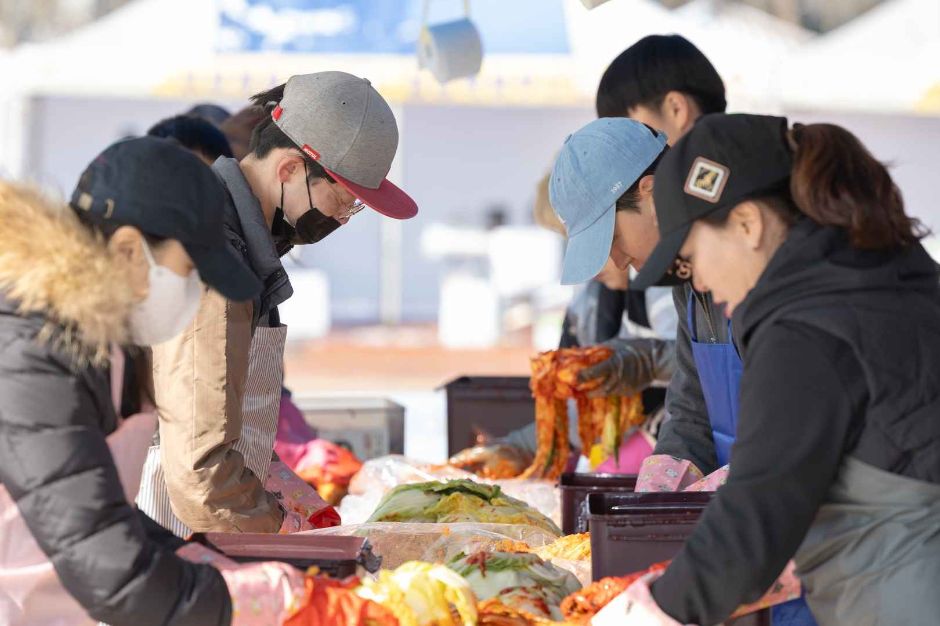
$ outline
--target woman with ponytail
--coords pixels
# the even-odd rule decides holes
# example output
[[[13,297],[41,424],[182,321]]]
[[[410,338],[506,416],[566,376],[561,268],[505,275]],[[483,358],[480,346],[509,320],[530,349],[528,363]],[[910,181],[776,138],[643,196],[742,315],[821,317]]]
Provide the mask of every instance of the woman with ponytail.
[[[739,420],[728,481],[716,494],[692,536],[660,578],[644,578],[625,593],[634,601],[620,604],[617,624],[720,623],[738,606],[760,598],[792,558],[811,609],[819,625],[936,624],[940,610],[940,444],[940,289],[937,266],[918,242],[926,231],[905,212],[901,195],[888,172],[851,133],[837,126],[823,124],[789,127],[785,118],[747,115],[711,115],[705,117],[661,160],[654,195],[661,240],[632,287],[643,288],[676,266],[690,274],[696,289],[710,292],[733,321],[734,341],[744,361]]]

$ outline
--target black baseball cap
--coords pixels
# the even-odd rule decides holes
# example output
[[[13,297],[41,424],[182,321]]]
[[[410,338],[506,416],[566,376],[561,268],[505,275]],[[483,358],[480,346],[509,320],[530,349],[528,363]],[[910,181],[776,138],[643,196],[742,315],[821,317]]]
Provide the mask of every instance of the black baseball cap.
[[[223,232],[223,218],[227,192],[213,171],[197,157],[174,141],[153,137],[142,137],[119,141],[105,149],[84,171],[70,201],[71,208],[86,215],[91,222],[134,226],[146,235],[178,240],[192,259],[203,282],[230,300],[241,301],[253,299],[261,292],[262,284],[253,271],[228,243]]]
[[[792,156],[786,140],[787,119],[782,117],[721,113],[702,116],[689,132],[664,155],[657,169],[653,194],[660,235],[660,240],[637,277],[631,280],[630,289],[643,290],[658,283],[677,266],[677,257],[694,222],[708,215],[734,206],[746,200],[783,187],[789,179],[792,165]]]

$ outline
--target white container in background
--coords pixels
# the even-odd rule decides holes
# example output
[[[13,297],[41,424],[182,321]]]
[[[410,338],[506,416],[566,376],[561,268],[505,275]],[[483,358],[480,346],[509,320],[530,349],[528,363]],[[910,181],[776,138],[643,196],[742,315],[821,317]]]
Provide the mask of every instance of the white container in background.
[[[294,291],[294,295],[278,307],[282,323],[288,326],[288,341],[315,339],[324,336],[329,332],[331,325],[329,281],[325,272],[315,269],[290,266],[288,272]]]
[[[445,276],[442,282],[439,309],[438,334],[441,344],[449,348],[480,348],[491,347],[498,342],[500,333],[499,312],[499,299],[495,288],[487,279],[462,272],[455,272]]]
[[[558,348],[562,333],[566,309],[574,296],[576,288],[572,286],[565,286],[555,283],[536,290],[533,299],[533,314],[532,335],[533,347],[538,351],[554,350]]]
[[[536,226],[503,226],[495,229],[490,233],[488,251],[492,281],[499,295],[503,297],[525,296],[542,287],[559,284],[564,240],[558,234]]]
[[[356,456],[363,460],[394,454],[404,454],[404,422],[405,410],[403,406],[386,398],[376,397],[340,397],[294,394],[293,400],[304,416],[305,421],[316,430],[320,438],[334,442],[348,444]]]
[[[430,70],[433,76],[441,83],[461,78],[468,78],[478,74],[481,68],[483,57],[482,41],[478,29],[468,17],[457,20],[425,26],[420,33],[418,43],[418,55],[419,67]]]

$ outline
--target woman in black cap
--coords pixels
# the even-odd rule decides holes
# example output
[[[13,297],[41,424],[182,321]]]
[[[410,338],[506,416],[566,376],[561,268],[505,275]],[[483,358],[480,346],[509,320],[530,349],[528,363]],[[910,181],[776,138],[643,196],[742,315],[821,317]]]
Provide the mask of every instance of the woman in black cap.
[[[744,363],[737,434],[728,481],[715,496],[685,546],[658,581],[645,580],[626,592],[636,600],[617,623],[638,624],[642,613],[658,615],[659,623],[715,624],[726,619],[738,605],[758,599],[792,558],[818,624],[936,624],[940,609],[940,419],[940,292],[937,267],[918,241],[924,232],[917,220],[906,215],[900,193],[887,171],[849,131],[829,124],[788,127],[785,118],[745,115],[707,115],[665,156],[657,172],[654,195],[661,240],[637,280],[640,287],[660,278],[674,264],[690,271],[696,288],[725,304]]]
[[[249,299],[260,291],[260,283],[224,240],[221,220],[224,191],[216,176],[196,156],[164,139],[144,138],[120,142],[105,150],[86,170],[68,208],[21,186],[0,182],[0,624],[86,624],[98,619],[113,624],[238,624],[237,602],[259,600],[244,591],[246,583],[260,575],[268,583],[264,606],[302,590],[303,578],[298,571],[273,563],[223,570],[187,561],[193,549],[135,509],[130,501],[135,497],[143,460],[156,426],[156,416],[146,411],[121,420],[108,371],[109,358],[122,344],[151,345],[170,339],[191,321],[203,291],[202,282],[233,299]]]

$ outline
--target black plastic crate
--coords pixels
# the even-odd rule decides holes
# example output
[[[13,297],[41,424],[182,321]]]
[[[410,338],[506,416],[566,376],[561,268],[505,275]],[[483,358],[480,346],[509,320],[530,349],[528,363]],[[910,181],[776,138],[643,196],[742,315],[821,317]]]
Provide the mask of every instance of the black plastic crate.
[[[655,563],[672,559],[692,532],[702,512],[714,494],[710,492],[687,492],[683,493],[636,493],[630,494],[592,493],[588,495],[588,517],[591,535],[592,565],[592,577],[595,581],[607,576],[622,576],[645,569]],[[725,623],[736,626],[770,626],[770,610],[763,610]]]
[[[601,492],[610,493],[632,493],[635,487],[637,475],[600,474],[594,473],[567,473],[562,475],[559,482],[560,492],[562,523],[562,531],[566,534],[582,533],[588,531],[588,520],[587,497],[591,493]]]
[[[535,403],[530,391],[528,377],[484,377],[462,376],[445,384],[447,407],[448,441],[448,454],[452,455],[476,443],[477,435],[482,432],[495,437],[502,437],[517,429],[533,423],[535,418]]]

